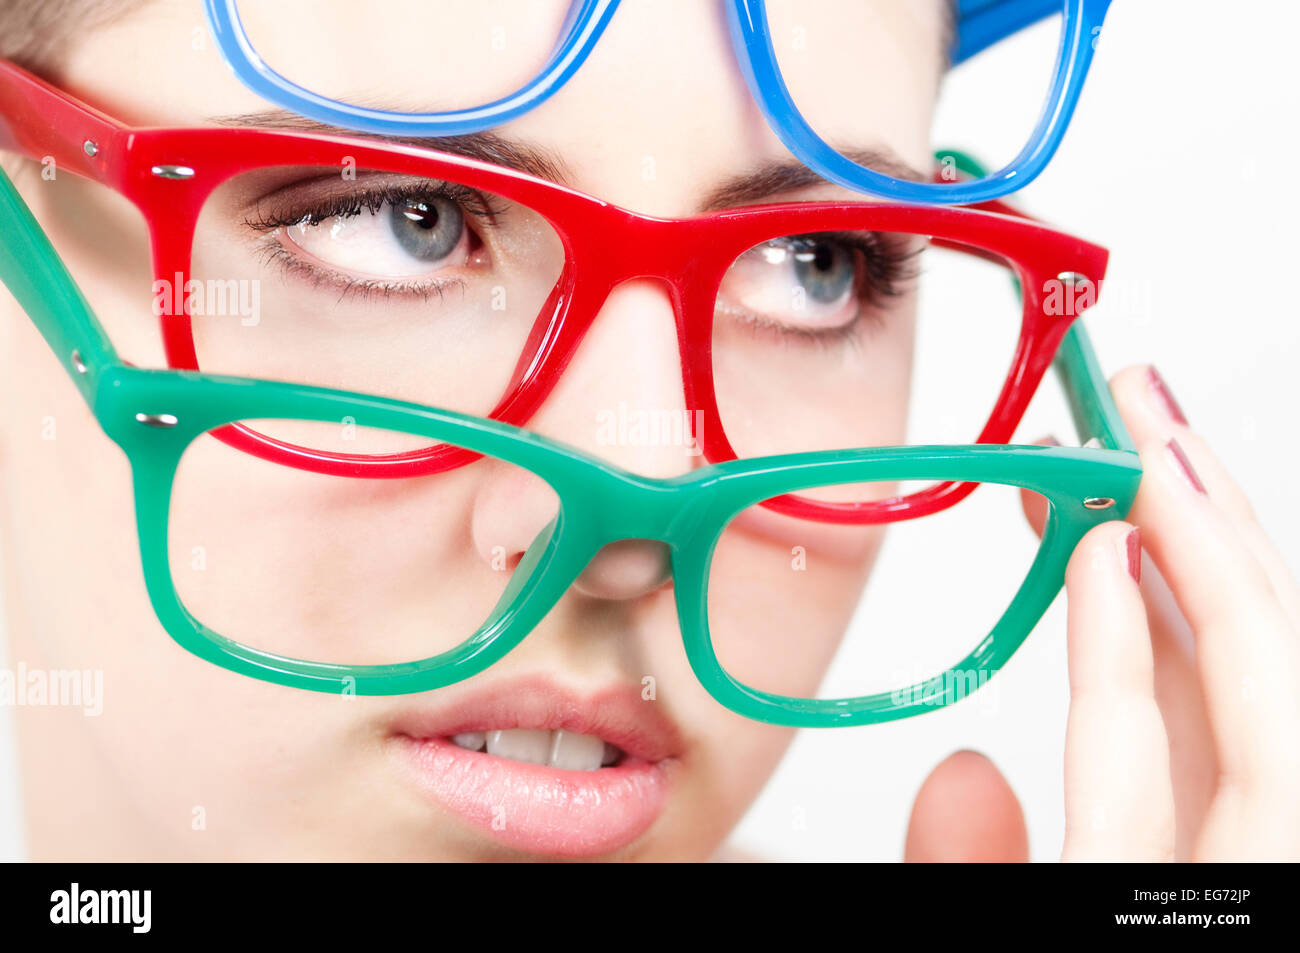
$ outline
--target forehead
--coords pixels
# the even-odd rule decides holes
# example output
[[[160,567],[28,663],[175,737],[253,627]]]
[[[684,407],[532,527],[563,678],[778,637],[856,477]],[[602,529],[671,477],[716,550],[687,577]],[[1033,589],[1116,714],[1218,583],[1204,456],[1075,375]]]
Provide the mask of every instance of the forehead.
[[[576,173],[574,183],[609,199],[627,176],[664,187],[732,173],[787,154],[749,95],[727,27],[726,0],[622,0],[589,57],[567,85],[541,106],[499,130],[554,152]],[[238,10],[253,46],[270,67],[309,90],[344,101],[402,111],[443,111],[478,106],[517,91],[542,69],[565,31],[569,0],[303,0],[241,0]],[[920,169],[928,166],[930,119],[945,63],[949,0],[767,0],[771,42],[785,82],[801,113],[825,140],[845,149],[889,151]],[[89,89],[111,88],[128,118],[144,122],[190,123],[268,108],[264,102],[238,84],[214,50],[195,0],[155,0],[115,26],[86,39],[71,66]],[[658,213],[670,207],[639,197],[628,202]]]
[[[273,66],[314,88],[354,94],[409,91],[413,82],[431,110],[486,103],[481,90],[497,87],[511,91],[538,73],[564,37],[576,38],[575,0],[375,0],[359,6],[354,0],[240,0],[237,7],[242,24],[259,53]],[[871,62],[892,49],[938,63],[950,36],[952,0],[766,0],[754,8],[767,19],[773,47],[786,71],[845,76],[862,75]],[[736,0],[623,0],[606,20],[610,25],[598,43],[616,48],[621,58],[639,62],[643,55],[660,63],[646,78],[657,83],[669,69],[681,68],[680,56],[703,49],[702,41],[726,59],[725,14]],[[361,76],[355,68],[357,57],[365,59]]]

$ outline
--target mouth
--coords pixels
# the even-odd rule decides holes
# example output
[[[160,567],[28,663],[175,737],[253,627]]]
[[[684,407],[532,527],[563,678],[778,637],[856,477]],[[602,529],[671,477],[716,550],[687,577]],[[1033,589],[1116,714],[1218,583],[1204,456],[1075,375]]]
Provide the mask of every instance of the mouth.
[[[458,733],[450,738],[450,742],[463,749],[487,754],[508,760],[572,771],[594,771],[604,767],[612,767],[621,762],[626,754],[619,748],[596,735],[586,735],[562,730],[556,731],[529,729],[496,729]]]
[[[623,849],[645,833],[662,812],[681,742],[656,701],[643,701],[638,689],[617,690],[582,699],[545,681],[531,680],[500,685],[436,711],[409,712],[393,724],[391,734],[418,788],[439,806],[500,845],[529,853],[563,857],[593,857]]]

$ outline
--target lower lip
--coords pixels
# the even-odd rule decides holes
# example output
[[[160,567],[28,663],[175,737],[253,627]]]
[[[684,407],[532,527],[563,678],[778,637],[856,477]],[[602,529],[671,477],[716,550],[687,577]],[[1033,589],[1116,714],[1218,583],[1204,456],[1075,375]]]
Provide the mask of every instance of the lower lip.
[[[461,748],[444,738],[399,738],[400,743],[415,770],[419,786],[439,804],[502,845],[525,852],[563,857],[592,857],[616,851],[632,843],[647,830],[663,810],[668,786],[668,761],[653,763],[626,758],[619,765],[592,771],[561,770],[502,758]]]

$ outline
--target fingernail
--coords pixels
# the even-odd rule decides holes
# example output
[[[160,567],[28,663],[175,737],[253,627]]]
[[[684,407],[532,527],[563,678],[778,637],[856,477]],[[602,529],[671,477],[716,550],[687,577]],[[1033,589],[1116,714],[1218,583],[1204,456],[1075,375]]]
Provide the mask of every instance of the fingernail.
[[[1140,531],[1138,527],[1133,527],[1124,538],[1124,550],[1128,571],[1136,584],[1141,582],[1141,544]]]
[[[1170,439],[1167,444],[1167,448],[1174,462],[1192,488],[1202,495],[1208,495],[1206,490],[1190,461],[1176,439]]]
[[[1154,366],[1150,366],[1147,375],[1149,388],[1166,415],[1178,424],[1186,426],[1188,422],[1186,417],[1178,403],[1173,396],[1167,384]]]

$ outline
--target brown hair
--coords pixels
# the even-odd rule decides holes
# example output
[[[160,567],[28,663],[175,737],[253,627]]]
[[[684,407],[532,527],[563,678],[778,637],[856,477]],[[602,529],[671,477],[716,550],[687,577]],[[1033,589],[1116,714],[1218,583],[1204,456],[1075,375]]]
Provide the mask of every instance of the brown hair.
[[[110,23],[141,5],[146,0],[0,0],[0,58],[9,59],[34,72],[42,73],[58,69],[72,42],[78,34]]]

